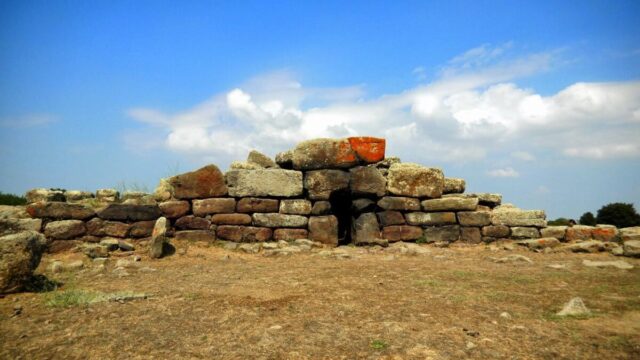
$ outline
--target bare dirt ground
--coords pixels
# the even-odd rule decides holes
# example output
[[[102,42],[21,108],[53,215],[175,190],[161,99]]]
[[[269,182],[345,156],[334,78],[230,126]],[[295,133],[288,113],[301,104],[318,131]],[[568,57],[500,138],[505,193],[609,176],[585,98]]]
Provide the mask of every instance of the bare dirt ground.
[[[186,358],[279,359],[640,359],[640,259],[623,259],[636,267],[631,270],[590,268],[583,265],[582,260],[620,260],[608,254],[538,254],[526,251],[489,250],[483,246],[452,248],[430,248],[429,254],[415,256],[391,255],[386,251],[351,248],[352,258],[340,259],[311,253],[280,257],[245,254],[216,247],[191,246],[185,254],[179,243],[177,254],[158,260],[143,259],[124,273],[113,270],[116,259],[111,259],[105,271],[96,273],[88,260],[84,270],[52,274],[44,271],[52,256],[43,259],[39,272],[65,284],[56,291],[16,294],[0,299],[0,357],[6,359],[182,359]],[[119,293],[124,291],[148,294],[148,298],[125,301],[106,301],[85,305],[56,306],[51,299],[65,291]],[[593,315],[577,318],[560,318],[555,315],[569,299],[576,296],[583,298]],[[529,257],[534,262],[496,263],[490,260],[516,253]],[[55,255],[65,260],[82,259],[81,254]],[[551,264],[565,265],[564,269],[549,268]]]

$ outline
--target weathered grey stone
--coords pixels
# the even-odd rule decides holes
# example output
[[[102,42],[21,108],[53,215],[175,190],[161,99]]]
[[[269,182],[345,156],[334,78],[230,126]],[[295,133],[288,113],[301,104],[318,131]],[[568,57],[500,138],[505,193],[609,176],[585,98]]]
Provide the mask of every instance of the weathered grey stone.
[[[120,195],[118,191],[114,189],[97,189],[96,192],[95,197],[97,201],[102,202],[114,202],[119,200]]]
[[[153,229],[155,225],[155,220],[149,220],[145,221],[133,222],[130,226],[128,235],[129,237],[138,238],[148,237],[152,235]]]
[[[376,203],[372,200],[363,198],[364,199],[357,199],[353,201],[352,200],[351,208],[352,212],[357,215],[358,214],[366,212],[370,212],[375,211],[376,207]]]
[[[541,210],[527,210],[513,209],[495,210],[491,214],[491,221],[493,225],[520,226],[525,226],[546,227],[545,212]]]
[[[209,199],[197,200],[193,200],[193,214],[197,216],[204,216],[209,214],[226,213],[231,213],[235,212],[236,206],[236,200],[232,198],[211,198]]]
[[[32,276],[34,271],[40,262],[42,254],[46,247],[47,241],[43,235],[35,231],[26,231],[0,237],[0,294],[11,293],[21,291]]]
[[[517,244],[525,246],[531,249],[537,250],[547,248],[551,248],[559,246],[561,242],[557,238],[553,237],[545,237],[543,238],[539,238],[523,240],[517,242]]]
[[[438,198],[442,196],[444,185],[444,176],[442,170],[435,168],[430,168],[411,163],[401,163],[390,166],[387,178],[387,191],[392,194],[404,196]]]
[[[62,190],[46,189],[42,188],[33,189],[28,191],[25,195],[28,204],[43,201],[48,202],[63,202],[66,200],[64,196],[64,192]]]
[[[352,241],[357,245],[365,245],[372,244],[385,246],[388,242],[382,238],[380,231],[380,227],[375,213],[363,213],[356,218],[352,223],[351,234]]]
[[[640,226],[635,226],[637,227],[631,227],[623,228],[619,229],[620,239],[624,242],[632,240],[640,240]]]
[[[562,310],[555,315],[560,316],[578,316],[587,315],[591,313],[589,309],[585,305],[583,301],[580,297],[575,297],[568,302],[564,305]]]
[[[307,239],[309,236],[307,229],[300,229],[282,228],[274,230],[274,240],[279,241],[293,241],[299,239]]]
[[[208,165],[195,171],[182,174],[169,178],[168,182],[171,186],[173,195],[178,199],[194,199],[218,197],[227,195],[227,187],[225,184],[225,179],[222,173],[216,165]]]
[[[590,226],[578,225],[567,227],[565,234],[566,241],[570,242],[587,240],[592,239],[592,233],[594,228]]]
[[[281,228],[287,227],[306,227],[308,222],[308,218],[304,216],[296,215],[291,215],[276,213],[256,213],[252,215],[253,224],[257,226],[268,227],[274,228],[273,227]]]
[[[95,215],[95,211],[89,207],[79,204],[73,204],[61,202],[38,202],[30,204],[26,207],[26,211],[33,217],[38,218],[67,219],[73,219],[82,220],[87,219]]]
[[[278,166],[271,158],[266,155],[261,153],[256,150],[252,150],[248,155],[247,160],[247,162],[251,163],[256,164],[264,168],[277,168]]]
[[[293,168],[300,170],[308,170],[337,168],[348,168],[358,164],[358,159],[349,142],[347,139],[314,139],[299,143],[293,151],[292,160]]]
[[[312,210],[311,211],[311,215],[326,215],[331,213],[331,203],[328,201],[320,200],[322,201],[315,201],[313,204]]]
[[[84,235],[86,231],[85,224],[80,220],[61,220],[47,223],[44,229],[44,233],[47,238],[59,240],[72,239]]]
[[[409,225],[433,225],[456,224],[456,218],[455,213],[451,212],[438,212],[434,213],[414,212],[405,214],[405,219]]]
[[[257,164],[244,161],[232,161],[229,167],[230,170],[253,170],[264,169],[264,167]]]
[[[338,221],[336,217],[332,215],[326,216],[313,216],[309,218],[308,226],[309,230],[309,239],[315,241],[325,244],[336,246],[338,245]]]
[[[484,236],[496,238],[504,238],[509,236],[510,234],[510,229],[508,226],[504,225],[492,225],[488,226],[484,226],[482,229],[482,235]]]
[[[312,207],[311,201],[303,199],[285,199],[280,202],[279,212],[283,214],[303,215],[307,215],[311,213]]]
[[[216,241],[216,236],[214,232],[207,230],[181,230],[175,232],[173,236],[174,241],[182,241],[199,242],[212,243]]]
[[[380,223],[383,227],[394,225],[404,225],[405,221],[404,217],[402,213],[398,211],[391,211],[387,210],[389,211],[385,211],[377,213],[378,219]]]
[[[230,196],[238,197],[267,196],[292,197],[301,195],[303,191],[302,172],[290,170],[276,169],[265,169],[263,170],[231,170],[226,173],[225,177]]]
[[[350,170],[350,188],[352,193],[357,196],[366,196],[373,195],[379,197],[384,196],[386,191],[386,180],[377,168],[372,166],[361,166],[351,169]]]
[[[276,199],[252,198],[243,198],[238,201],[237,206],[237,211],[243,213],[271,213],[279,211],[279,201]]]
[[[188,201],[182,200],[174,200],[162,202],[158,204],[163,216],[172,219],[181,217],[187,214],[190,209],[190,205]]]
[[[414,211],[421,210],[421,206],[419,200],[414,198],[404,197],[397,197],[385,196],[379,200],[377,204],[381,208],[385,210],[393,210]]]
[[[120,222],[103,220],[99,218],[94,218],[87,222],[86,223],[86,228],[89,235],[101,237],[106,236],[118,237],[123,238],[127,236],[130,229],[130,225],[125,223]]]
[[[92,259],[103,258],[109,257],[109,252],[107,248],[101,245],[92,243],[87,243],[89,244],[83,244],[82,247],[82,252],[87,256]]]
[[[164,254],[164,249],[165,245],[168,241],[167,231],[169,230],[169,223],[165,217],[159,217],[156,221],[152,234],[151,240],[149,244],[149,256],[152,258],[161,258]]]
[[[292,169],[293,167],[293,153],[292,149],[287,151],[281,152],[277,154],[276,153],[275,161],[281,168],[288,169]]]
[[[217,227],[216,232],[217,237],[221,239],[237,242],[262,242],[270,240],[272,237],[273,233],[272,229],[263,227],[238,226],[236,225],[222,225]]]
[[[384,226],[382,232],[382,237],[390,242],[403,241],[409,241],[416,240],[422,237],[423,233],[422,228],[418,226],[400,225]]]
[[[460,230],[460,240],[467,243],[477,244],[481,242],[482,242],[481,230],[477,227],[461,227]]]
[[[488,206],[492,208],[497,206],[501,204],[502,199],[502,195],[501,194],[491,193],[474,193],[470,194],[467,194],[472,197],[477,197],[479,200],[479,204],[482,205]]]
[[[86,191],[72,190],[68,190],[64,192],[64,196],[67,202],[75,202],[87,199],[90,199],[94,197],[93,193]]]
[[[624,256],[633,257],[640,257],[640,240],[628,240],[623,243],[623,252]]]
[[[564,241],[566,232],[567,226],[548,226],[548,227],[540,229],[541,235],[543,238],[548,237],[553,237],[561,241]]]
[[[133,251],[135,250],[135,246],[130,242],[122,239],[119,239],[118,242],[118,246],[121,251]]]
[[[333,192],[348,189],[350,180],[350,175],[348,172],[339,170],[318,170],[314,171],[306,171],[304,178],[304,188],[308,190],[309,197],[314,200],[328,200]]]
[[[187,215],[177,219],[175,223],[175,227],[182,230],[205,230],[209,229],[211,225],[210,221],[204,218],[191,215]]]
[[[216,214],[212,216],[210,220],[212,224],[233,225],[251,225],[252,219],[250,215],[246,214],[236,213],[230,214]]]
[[[460,226],[456,225],[448,225],[444,226],[428,227],[424,229],[424,235],[426,242],[432,243],[435,242],[452,242],[457,241],[460,237]]]
[[[142,205],[122,204],[112,203],[97,212],[97,216],[103,219],[108,220],[135,221],[154,220],[158,218],[162,215],[158,205]]]
[[[443,193],[446,194],[459,194],[464,193],[466,184],[465,180],[460,178],[451,178],[445,177],[444,182],[444,186]]]
[[[490,225],[491,222],[490,213],[482,211],[464,211],[462,212],[458,212],[457,215],[458,222],[463,226],[485,226]]]
[[[16,233],[24,231],[40,231],[42,226],[42,219],[32,219],[22,218],[18,219],[14,218],[15,219],[0,219],[0,236]]]
[[[450,197],[445,198],[431,199],[422,201],[421,204],[425,211],[472,211],[476,210],[478,203],[478,199],[476,198]]]
[[[538,238],[540,237],[540,233],[538,229],[534,227],[512,227],[511,230],[511,237],[515,239],[533,239]]]

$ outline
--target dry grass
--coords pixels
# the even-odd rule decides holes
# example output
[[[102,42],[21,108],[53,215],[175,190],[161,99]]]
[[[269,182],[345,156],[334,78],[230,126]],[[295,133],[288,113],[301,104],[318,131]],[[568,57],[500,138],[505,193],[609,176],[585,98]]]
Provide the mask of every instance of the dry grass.
[[[432,249],[431,254],[419,256],[396,256],[392,260],[387,253],[363,253],[352,259],[337,259],[305,254],[273,258],[229,252],[217,247],[201,248],[191,246],[186,254],[154,261],[144,258],[138,268],[126,269],[130,276],[120,277],[108,266],[106,272],[96,275],[91,269],[48,276],[65,284],[55,292],[15,294],[0,300],[0,358],[25,359],[48,358],[101,358],[136,359],[159,358],[304,359],[462,359],[640,359],[640,260],[624,259],[637,267],[632,270],[586,268],[581,264],[583,259],[614,260],[611,255],[539,254],[521,252],[535,263],[497,264],[489,258],[504,256],[511,252],[492,252],[483,248]],[[554,314],[573,296],[581,296],[594,314],[581,318],[560,318]],[[150,294],[149,298],[118,301],[121,294]],[[548,268],[551,263],[567,264],[567,269],[559,270]],[[96,295],[105,302],[77,300]],[[23,308],[21,315],[11,316],[17,303]],[[511,319],[499,317],[502,312],[510,313]],[[51,298],[57,298],[60,306],[52,306]],[[350,252],[357,253],[367,250],[356,248]],[[67,254],[70,259],[81,255]]]

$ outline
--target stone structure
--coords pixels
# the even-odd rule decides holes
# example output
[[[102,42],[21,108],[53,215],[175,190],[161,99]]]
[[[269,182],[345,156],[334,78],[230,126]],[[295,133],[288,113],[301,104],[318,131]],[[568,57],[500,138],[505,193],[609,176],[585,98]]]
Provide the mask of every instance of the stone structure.
[[[514,240],[533,248],[542,248],[573,241],[621,242],[617,229],[605,226],[593,227],[547,227],[545,213],[540,210],[523,210],[502,202],[502,195],[485,193],[465,194],[465,180],[446,177],[442,170],[385,157],[385,140],[371,137],[354,137],[345,139],[315,139],[300,143],[294,149],[278,154],[274,161],[253,150],[245,162],[234,162],[229,171],[223,174],[214,164],[197,170],[161,180],[155,194],[119,194],[114,190],[102,189],[93,194],[87,192],[37,189],[27,192],[29,203],[25,211],[32,217],[14,221],[6,226],[42,231],[51,243],[50,248],[69,248],[61,244],[98,243],[104,238],[148,238],[162,229],[161,234],[153,238],[156,245],[172,238],[208,241],[218,239],[236,242],[288,241],[305,238],[333,246],[351,243],[358,245],[386,245],[391,242],[404,241],[445,244],[454,242],[487,243],[504,239]],[[629,232],[628,254],[638,254],[637,236]],[[557,242],[543,240],[553,237]],[[153,256],[159,256],[157,247]],[[542,239],[534,243],[529,239]]]

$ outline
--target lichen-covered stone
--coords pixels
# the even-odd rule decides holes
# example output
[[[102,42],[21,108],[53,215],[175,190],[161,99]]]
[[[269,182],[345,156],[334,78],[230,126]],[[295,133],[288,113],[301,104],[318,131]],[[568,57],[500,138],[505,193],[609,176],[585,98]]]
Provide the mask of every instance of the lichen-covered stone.
[[[409,225],[435,225],[456,224],[456,217],[454,212],[439,212],[433,213],[415,212],[405,213],[405,219]]]
[[[402,213],[398,211],[386,210],[388,211],[379,212],[377,213],[378,219],[380,223],[383,227],[394,225],[405,225],[405,219]]]
[[[47,238],[59,240],[71,239],[76,238],[85,234],[86,228],[84,222],[80,220],[61,220],[59,221],[53,221],[46,224],[44,229],[44,233]]]
[[[378,169],[372,166],[360,166],[350,170],[350,186],[351,192],[355,195],[368,196],[370,195],[380,197],[386,194],[386,180]]]
[[[173,194],[177,199],[198,199],[225,196],[228,192],[224,176],[217,166],[213,165],[208,165],[195,171],[177,175],[168,179],[168,183],[171,185]]]
[[[279,211],[279,201],[276,199],[254,198],[241,198],[237,204],[237,212],[246,213],[273,213]]]
[[[515,239],[533,239],[538,238],[540,237],[540,233],[538,229],[534,227],[512,227],[511,230],[511,237]]]
[[[336,217],[332,215],[326,216],[313,216],[309,218],[308,226],[309,230],[309,239],[315,241],[325,244],[336,246],[338,245],[338,221]]]
[[[145,205],[123,204],[112,203],[97,212],[97,216],[103,219],[108,220],[135,221],[154,220],[158,218],[162,215],[158,205]]]
[[[175,227],[182,230],[205,230],[209,229],[211,225],[210,221],[202,217],[198,217],[193,215],[188,215],[177,219],[175,223]]]
[[[308,222],[308,218],[304,216],[296,215],[292,215],[276,213],[256,213],[252,215],[253,223],[254,225],[264,227],[284,228],[293,227],[306,227]]]
[[[421,204],[425,211],[472,211],[476,210],[478,203],[478,199],[476,198],[450,197],[445,198],[431,199],[422,201]]]
[[[349,137],[348,140],[352,150],[355,152],[356,156],[361,163],[371,164],[382,161],[385,157],[386,140],[382,138],[368,137]]]
[[[263,169],[265,168],[257,164],[244,161],[232,161],[229,167],[230,170],[254,170]]]
[[[596,240],[604,241],[605,242],[614,241],[618,239],[617,234],[618,236],[618,231],[616,227],[612,225],[598,225],[592,229],[592,238]]]
[[[229,195],[235,197],[253,197],[266,196],[293,197],[302,195],[303,189],[302,172],[293,170],[275,169],[263,170],[231,170],[226,173],[225,177],[228,189]]]
[[[280,202],[279,212],[283,214],[303,215],[307,215],[311,213],[312,207],[311,201],[303,199],[285,199]]]
[[[70,219],[81,220],[87,219],[95,215],[95,210],[81,204],[75,204],[60,202],[38,202],[30,204],[26,207],[26,211],[34,218]]]
[[[210,220],[212,224],[233,225],[251,225],[252,221],[251,216],[247,214],[237,213],[233,213],[231,214],[216,214],[212,215]]]
[[[64,192],[61,190],[48,189],[40,188],[35,189],[28,190],[25,196],[28,204],[38,202],[65,202]]]
[[[382,232],[382,237],[390,242],[403,241],[409,241],[416,240],[422,237],[423,233],[423,229],[418,226],[400,225],[384,226]]]
[[[239,226],[237,225],[219,225],[216,230],[216,234],[218,238],[225,240],[237,242],[262,242],[271,240],[273,233],[272,229],[263,227]]]
[[[476,227],[466,227],[464,226],[460,228],[460,240],[467,243],[477,244],[481,242],[482,242],[482,237],[480,228]]]
[[[292,241],[298,239],[307,239],[309,236],[307,229],[300,229],[282,228],[280,229],[275,229],[273,234],[274,240],[279,241],[281,240],[286,241]]]
[[[462,211],[457,213],[458,222],[463,226],[483,226],[490,225],[491,221],[490,214],[489,212],[479,211]]]
[[[117,237],[122,238],[127,237],[130,230],[130,225],[122,222],[105,220],[98,218],[94,218],[87,222],[86,223],[86,228],[89,235],[101,237],[107,236],[112,237]]]
[[[465,180],[460,178],[451,178],[445,177],[444,182],[443,194],[459,194],[464,193],[466,184]]]
[[[277,154],[276,153],[275,161],[279,167],[286,169],[292,169],[293,167],[293,153],[292,149],[287,151],[281,152]]]
[[[470,194],[467,194],[472,197],[477,197],[479,200],[479,204],[482,205],[488,206],[492,208],[497,206],[501,204],[502,199],[502,195],[501,194],[491,193],[474,193]]]
[[[231,213],[235,212],[236,206],[236,200],[232,198],[211,198],[209,199],[197,200],[193,200],[193,214],[197,216],[202,216],[210,214],[225,213]]]
[[[42,219],[12,218],[7,219],[0,219],[0,236],[16,233],[24,231],[40,231],[42,226]]]
[[[592,239],[592,235],[593,227],[589,226],[579,225],[574,225],[566,229],[565,238],[568,242],[588,240]]]
[[[541,210],[522,210],[514,208],[505,208],[500,210],[494,209],[491,214],[491,220],[493,225],[520,226],[525,226],[546,227],[546,220],[545,212]]]
[[[162,213],[162,215],[168,218],[173,219],[181,217],[185,215],[189,212],[190,208],[190,202],[183,200],[174,200],[170,201],[160,202],[158,205]]]
[[[346,139],[334,139],[323,138],[305,141],[298,144],[293,151],[292,161],[293,169],[302,170],[328,169],[333,168],[348,168],[358,164],[358,159],[355,152],[352,148],[350,142]]]
[[[403,196],[437,198],[442,196],[444,185],[444,176],[442,170],[435,168],[430,168],[411,163],[400,163],[390,166],[387,178],[387,191],[392,194]]]
[[[46,247],[47,242],[45,238],[42,234],[35,231],[26,231],[0,237],[0,294],[14,293],[22,290],[32,276],[34,271],[40,262],[42,254]]]
[[[385,245],[387,241],[382,238],[378,221],[375,213],[364,213],[355,218],[353,222],[352,221],[351,237],[354,244],[359,245],[366,245],[370,244]]]
[[[420,202],[418,199],[406,197],[401,197],[385,196],[378,201],[377,205],[381,208],[385,210],[393,210],[412,211],[416,211],[421,210]]]
[[[456,225],[448,225],[442,226],[428,227],[424,229],[424,233],[425,241],[430,243],[433,242],[453,242],[459,240],[460,236],[460,226]]]
[[[305,172],[304,181],[304,188],[307,189],[310,199],[317,200],[328,200],[333,192],[348,189],[350,180],[350,175],[348,172],[339,170],[316,170],[314,171],[309,171]]]

